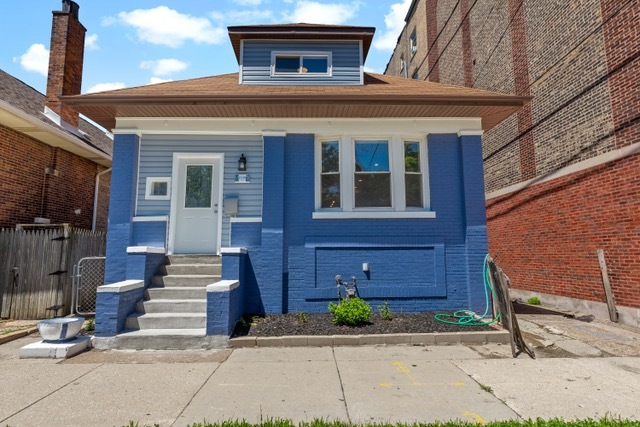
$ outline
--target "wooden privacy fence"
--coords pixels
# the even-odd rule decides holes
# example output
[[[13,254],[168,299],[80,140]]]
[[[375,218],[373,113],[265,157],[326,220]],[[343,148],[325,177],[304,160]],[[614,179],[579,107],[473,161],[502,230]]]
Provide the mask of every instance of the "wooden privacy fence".
[[[104,256],[106,244],[106,233],[72,228],[66,225],[57,228],[29,230],[19,229],[0,229],[0,295],[1,299],[0,318],[23,319],[39,319],[69,314],[71,308],[73,267],[81,258],[91,256]]]

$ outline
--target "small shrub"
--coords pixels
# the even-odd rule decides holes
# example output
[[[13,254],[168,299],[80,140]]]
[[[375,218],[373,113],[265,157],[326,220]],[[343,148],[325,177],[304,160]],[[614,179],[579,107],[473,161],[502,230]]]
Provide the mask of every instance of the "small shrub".
[[[540,305],[541,303],[539,297],[535,296],[531,296],[533,297],[528,298],[527,303],[531,305]]]
[[[297,321],[300,323],[306,323],[307,321],[307,316],[305,312],[299,311],[296,314]]]
[[[339,304],[331,303],[329,305],[329,310],[333,316],[333,322],[337,325],[344,325],[355,326],[369,322],[372,311],[370,305],[360,298],[351,298],[349,299],[343,299]]]
[[[86,331],[93,331],[95,328],[95,323],[94,319],[88,319],[84,327]]]
[[[387,321],[391,321],[392,319],[392,313],[387,301],[384,301],[383,305],[377,307],[380,315],[383,319]]]

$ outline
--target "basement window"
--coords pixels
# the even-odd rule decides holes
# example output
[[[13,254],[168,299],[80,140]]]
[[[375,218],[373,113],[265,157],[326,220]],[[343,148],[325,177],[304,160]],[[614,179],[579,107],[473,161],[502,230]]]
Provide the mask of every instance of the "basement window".
[[[332,67],[331,60],[331,55],[329,52],[323,53],[314,52],[312,53],[282,53],[272,52],[271,74],[275,75],[300,76],[298,77],[309,76],[330,76]]]

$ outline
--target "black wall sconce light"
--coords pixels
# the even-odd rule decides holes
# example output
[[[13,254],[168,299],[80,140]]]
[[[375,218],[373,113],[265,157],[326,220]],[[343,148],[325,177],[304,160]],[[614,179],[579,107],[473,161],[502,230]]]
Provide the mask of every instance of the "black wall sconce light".
[[[244,155],[242,153],[238,161],[238,171],[246,171],[247,161],[246,157]]]

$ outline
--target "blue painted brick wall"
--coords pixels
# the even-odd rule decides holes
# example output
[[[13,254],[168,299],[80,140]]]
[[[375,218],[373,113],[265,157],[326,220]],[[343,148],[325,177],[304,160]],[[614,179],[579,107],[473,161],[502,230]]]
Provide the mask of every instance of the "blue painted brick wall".
[[[482,185],[482,161],[474,140],[463,140],[452,134],[428,135],[431,208],[437,213],[437,219],[337,220],[313,220],[314,200],[314,160],[314,135],[287,135],[284,147],[284,161],[280,162],[281,144],[265,145],[265,160],[285,164],[283,186],[276,178],[274,187],[265,185],[265,199],[275,202],[266,207],[260,246],[251,246],[249,251],[258,293],[255,297],[248,291],[246,300],[261,300],[267,313],[286,311],[325,311],[329,299],[334,298],[335,274],[341,274],[347,281],[354,274],[365,293],[375,301],[389,300],[392,309],[406,311],[437,310],[467,308],[479,298],[474,284],[483,277],[478,271],[478,260],[486,253],[481,230],[474,230],[473,236],[467,236],[467,215],[483,226],[484,193],[478,199],[478,182]],[[276,202],[284,201],[282,234],[278,228],[280,212]],[[362,262],[369,262],[372,267],[369,276],[362,272]],[[439,252],[438,263],[433,260],[436,247]],[[278,297],[283,301],[282,307],[278,307]],[[282,264],[279,259],[281,250],[283,255]],[[277,194],[281,187],[284,195]],[[472,169],[462,173],[464,167]]]
[[[207,292],[207,335],[224,335],[228,336],[232,333],[236,323],[240,318],[242,314],[243,301],[242,294],[242,288],[241,286],[228,292]]]
[[[137,172],[139,145],[139,139],[137,135],[130,135],[116,134],[114,138],[111,186],[110,195],[106,255],[105,278],[105,284],[115,283],[126,279],[127,254],[125,249],[130,245],[132,234],[132,218],[134,214],[136,177]]]
[[[243,247],[260,246],[261,242],[261,238],[262,222],[241,222],[239,223],[232,223],[231,228],[231,238],[230,247]]]
[[[132,229],[131,246],[141,246],[166,247],[167,223],[164,221],[145,221],[141,222],[132,222]]]
[[[95,334],[98,337],[103,337],[114,336],[123,330],[127,316],[135,311],[135,307],[138,301],[143,298],[144,289],[140,288],[121,293],[101,292],[97,293],[96,305]]]

